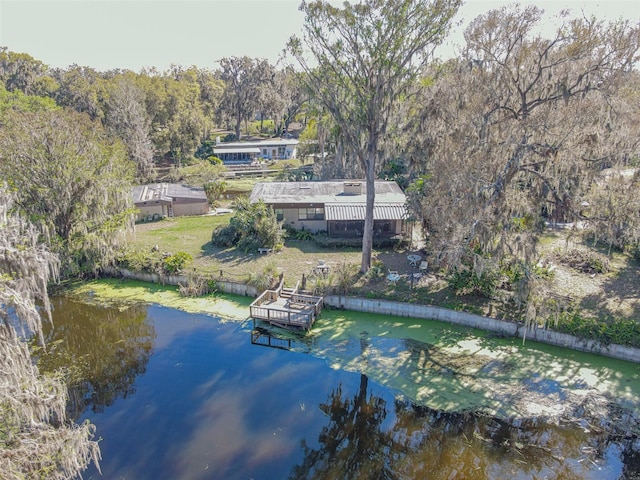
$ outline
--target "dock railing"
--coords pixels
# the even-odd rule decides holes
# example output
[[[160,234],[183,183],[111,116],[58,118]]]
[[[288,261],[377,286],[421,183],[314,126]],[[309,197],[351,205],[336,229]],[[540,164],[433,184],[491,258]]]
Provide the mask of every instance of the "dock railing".
[[[250,316],[255,320],[263,320],[273,324],[286,327],[291,326],[299,327],[309,330],[319,315],[323,305],[323,298],[321,297],[307,295],[296,293],[297,287],[288,295],[288,299],[282,296],[283,286],[283,280],[281,280],[278,286],[275,290],[265,290],[250,306]]]

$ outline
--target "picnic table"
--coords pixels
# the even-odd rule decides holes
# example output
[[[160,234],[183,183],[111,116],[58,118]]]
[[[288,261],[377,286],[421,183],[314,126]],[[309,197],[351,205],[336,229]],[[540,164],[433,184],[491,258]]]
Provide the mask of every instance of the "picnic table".
[[[320,274],[324,276],[325,276],[330,272],[331,268],[331,267],[323,262],[319,262],[313,269],[313,273]]]

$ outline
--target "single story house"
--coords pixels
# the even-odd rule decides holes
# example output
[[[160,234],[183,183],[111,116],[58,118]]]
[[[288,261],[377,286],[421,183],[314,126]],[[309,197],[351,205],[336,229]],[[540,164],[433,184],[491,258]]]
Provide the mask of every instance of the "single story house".
[[[134,187],[132,193],[134,204],[138,210],[136,221],[155,219],[165,217],[208,214],[209,210],[209,203],[204,189],[185,185],[164,183],[144,185]]]
[[[296,139],[273,138],[267,140],[240,142],[217,143],[213,150],[214,155],[221,159],[224,164],[249,164],[259,159],[272,160],[280,160],[296,158],[297,152],[297,148],[299,141]]]
[[[330,237],[346,237],[361,238],[363,233],[366,207],[366,182],[362,180],[339,180],[335,181],[292,182],[260,182],[255,185],[250,197],[250,202],[254,203],[261,200],[275,210],[278,219],[299,230],[306,230],[312,232],[326,231]],[[390,238],[404,233],[407,216],[406,196],[394,181],[375,181],[374,236]]]

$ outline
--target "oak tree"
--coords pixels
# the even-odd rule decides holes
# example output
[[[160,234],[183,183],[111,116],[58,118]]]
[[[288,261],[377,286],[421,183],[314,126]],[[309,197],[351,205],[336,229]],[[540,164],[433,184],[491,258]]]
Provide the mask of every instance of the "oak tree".
[[[61,257],[61,276],[65,277],[94,272],[110,262],[123,233],[133,223],[131,189],[134,166],[127,158],[123,145],[109,137],[99,123],[93,122],[84,114],[62,110],[34,112],[11,111],[0,128],[0,175],[17,191],[16,206],[20,212],[41,228],[52,250]]]
[[[63,381],[58,377],[40,374],[32,359],[29,348],[23,338],[25,334],[34,334],[42,341],[42,319],[37,302],[50,320],[51,312],[47,290],[48,280],[56,278],[58,265],[56,257],[39,240],[39,231],[32,224],[13,212],[13,192],[3,183],[0,187],[0,372],[0,424],[2,428],[0,436],[0,471],[5,479],[34,478],[66,479],[77,477],[92,461],[98,464],[100,453],[97,442],[92,441],[96,428],[88,423],[77,425],[67,420],[66,413],[67,390]],[[27,330],[22,336],[15,331],[16,321]]]
[[[626,121],[622,112],[611,103],[620,83],[636,62],[640,37],[638,27],[623,21],[606,24],[591,18],[564,19],[552,37],[546,38],[537,33],[543,11],[533,6],[522,9],[510,7],[492,11],[475,19],[465,32],[466,44],[462,58],[433,68],[427,73],[422,96],[413,104],[417,115],[409,122],[411,166],[415,180],[409,197],[430,233],[431,246],[446,266],[456,268],[463,260],[478,279],[503,259],[517,263],[524,273],[517,289],[516,299],[525,301],[529,294],[535,261],[536,243],[544,221],[570,221],[579,219],[580,206],[597,174],[605,167],[622,162],[638,146],[617,132]]]

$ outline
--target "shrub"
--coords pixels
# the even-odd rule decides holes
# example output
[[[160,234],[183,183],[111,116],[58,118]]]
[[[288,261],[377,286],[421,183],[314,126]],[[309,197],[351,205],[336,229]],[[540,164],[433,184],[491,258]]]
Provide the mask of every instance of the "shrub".
[[[285,231],[286,237],[298,241],[309,241],[316,240],[317,236],[324,235],[326,236],[326,232],[313,233],[307,230],[302,229],[302,230],[296,228],[290,225],[284,224],[283,227]]]
[[[216,205],[221,196],[227,188],[227,184],[224,180],[214,179],[204,184],[204,190],[210,205]]]
[[[347,295],[352,286],[354,285],[359,271],[359,266],[355,264],[349,264],[345,262],[342,262],[333,270],[334,284],[342,294]]]
[[[378,260],[374,260],[371,265],[370,269],[366,274],[368,278],[378,278],[382,277],[386,275],[387,269],[385,265],[382,261]]]
[[[488,298],[492,298],[497,288],[499,275],[494,270],[486,270],[480,274],[475,272],[470,269],[462,266],[452,268],[447,278],[448,285],[457,295],[476,294]]]
[[[173,255],[160,252],[156,247],[149,250],[137,247],[125,247],[116,254],[116,266],[137,272],[141,272],[163,274],[173,274],[178,273],[192,260],[192,256],[185,252],[178,252]]]
[[[246,252],[262,247],[274,248],[279,244],[283,243],[285,232],[282,227],[282,223],[278,222],[275,211],[261,201],[251,204],[246,197],[239,197],[234,203],[235,213],[228,226],[216,228],[212,234],[212,244],[224,247],[234,246]]]
[[[253,286],[262,291],[266,290],[272,287],[276,278],[277,278],[279,274],[275,265],[273,262],[268,262],[265,266],[261,272],[251,272],[247,281],[248,284]]]
[[[591,317],[586,317],[581,314],[579,309],[575,306],[571,306],[559,314],[555,322],[555,330],[579,337],[598,341],[606,345],[611,343],[634,347],[640,347],[640,323],[633,319],[619,319],[611,318],[606,321]]]
[[[326,276],[318,275],[313,275],[308,278],[307,289],[312,291],[313,295],[325,295],[330,293],[333,283],[334,274],[330,272],[330,274]]]
[[[133,247],[129,246],[123,248],[117,252],[115,260],[116,266],[137,272],[156,273],[163,273],[163,255],[156,249],[143,249],[139,247]]]
[[[186,265],[189,262],[193,259],[191,255],[185,252],[177,252],[176,254],[164,257],[163,264],[164,272],[171,274],[175,274],[180,272]]]
[[[179,294],[186,297],[197,297],[217,292],[217,285],[214,279],[208,279],[201,275],[194,274],[189,276],[186,284],[179,284]]]
[[[212,233],[212,237],[211,241],[213,245],[224,247],[230,247],[235,246],[238,242],[240,238],[241,233],[235,226],[229,225],[224,226],[219,226],[214,229]]]

